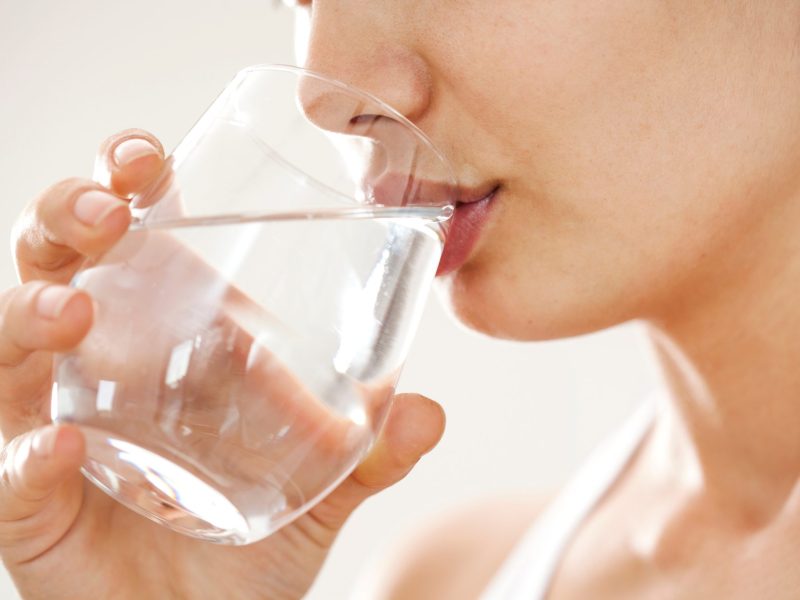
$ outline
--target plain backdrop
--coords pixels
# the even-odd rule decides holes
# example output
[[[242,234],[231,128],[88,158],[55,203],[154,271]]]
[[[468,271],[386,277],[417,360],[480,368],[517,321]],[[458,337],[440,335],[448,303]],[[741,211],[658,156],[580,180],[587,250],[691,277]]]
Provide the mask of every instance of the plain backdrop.
[[[122,128],[142,127],[159,136],[169,151],[239,68],[258,63],[293,63],[292,12],[271,0],[139,0],[135,2],[26,0],[0,0],[0,235],[7,240],[15,217],[26,203],[52,182],[71,176],[90,176],[95,150],[104,137]],[[469,499],[516,490],[555,490],[603,436],[610,432],[657,382],[657,374],[638,325],[628,325],[576,339],[520,344],[487,339],[458,325],[431,295],[398,389],[423,393],[441,402],[448,415],[447,431],[440,445],[401,484],[369,500],[347,523],[309,597],[313,600],[345,599],[353,593],[359,573],[376,568],[389,547],[416,528]],[[0,253],[0,282],[3,288],[16,284],[10,251]],[[18,598],[4,572],[0,585],[1,599]]]

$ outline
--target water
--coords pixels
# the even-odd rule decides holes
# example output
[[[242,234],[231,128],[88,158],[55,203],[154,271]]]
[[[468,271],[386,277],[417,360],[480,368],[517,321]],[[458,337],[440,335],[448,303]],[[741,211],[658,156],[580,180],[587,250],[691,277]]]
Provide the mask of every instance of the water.
[[[449,209],[354,207],[292,213],[181,218],[156,223],[138,222],[111,251],[78,273],[72,284],[88,291],[97,302],[94,328],[75,351],[56,357],[52,406],[53,420],[78,424],[87,436],[88,458],[83,468],[85,475],[112,496],[145,516],[187,534],[222,543],[241,544],[259,540],[295,518],[339,483],[363,457],[381,425],[443,247],[438,222],[449,216]]]

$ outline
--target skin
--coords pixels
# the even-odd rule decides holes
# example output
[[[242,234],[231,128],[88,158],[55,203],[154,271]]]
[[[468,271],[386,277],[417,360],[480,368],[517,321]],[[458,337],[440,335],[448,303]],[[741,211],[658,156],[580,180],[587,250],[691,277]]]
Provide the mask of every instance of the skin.
[[[490,220],[468,262],[442,283],[453,311],[463,322],[489,335],[520,340],[542,340],[583,334],[637,318],[647,328],[669,392],[650,435],[614,488],[587,521],[566,554],[552,589],[552,598],[765,597],[761,581],[771,581],[767,597],[795,597],[799,591],[797,534],[800,530],[800,386],[797,296],[800,276],[800,105],[795,100],[800,90],[800,17],[795,2],[731,0],[700,2],[653,0],[531,2],[520,0],[394,3],[321,0],[304,4],[305,65],[367,89],[393,104],[428,133],[457,166],[462,183],[477,188],[494,181],[502,186]],[[462,559],[432,578],[430,596],[388,583],[381,593],[390,598],[444,597],[437,585],[472,571]],[[448,550],[440,530],[404,554],[409,575]],[[461,518],[449,530],[453,535],[472,521]],[[475,594],[486,581],[475,576]]]
[[[620,0],[377,2],[319,0],[299,5],[298,46],[304,65],[375,93],[421,127],[452,160],[466,186],[501,185],[490,220],[467,263],[441,281],[453,312],[465,323],[492,336],[534,341],[578,335],[635,319],[645,324],[663,372],[667,394],[651,431],[621,476],[579,530],[557,572],[549,598],[795,598],[799,592],[800,474],[800,335],[800,235],[800,64],[800,13],[791,0]],[[53,597],[54,572],[65,587],[64,597],[115,592],[147,598],[148,586],[177,581],[177,597],[202,597],[207,590],[231,590],[230,567],[244,555],[250,579],[237,597],[299,597],[313,579],[340,524],[364,496],[399,479],[441,433],[442,413],[421,396],[398,401],[376,453],[306,521],[250,548],[220,549],[179,539],[115,507],[76,476],[83,446],[77,431],[63,427],[51,462],[38,462],[24,451],[42,408],[48,350],[73,346],[91,326],[90,300],[77,293],[58,321],[38,324],[30,311],[39,282],[6,293],[0,347],[4,402],[0,422],[7,444],[3,482],[2,554],[16,581],[29,597]],[[371,598],[474,598],[533,517],[532,503],[503,511],[496,505],[452,517],[428,534],[415,536]],[[16,252],[21,279],[66,282],[80,255],[102,252],[128,224],[124,211],[92,231],[75,229],[67,211],[77,183],[52,187],[31,205],[16,231]],[[124,196],[124,181],[145,181],[161,154],[125,173],[116,172],[99,183]],[[138,582],[136,569],[112,569],[132,556],[145,557],[153,582]],[[121,553],[132,544],[166,551]],[[109,530],[100,520],[111,512],[120,524]],[[504,513],[502,528],[480,516]],[[331,518],[320,536],[312,519]],[[22,332],[19,314],[32,324]]]

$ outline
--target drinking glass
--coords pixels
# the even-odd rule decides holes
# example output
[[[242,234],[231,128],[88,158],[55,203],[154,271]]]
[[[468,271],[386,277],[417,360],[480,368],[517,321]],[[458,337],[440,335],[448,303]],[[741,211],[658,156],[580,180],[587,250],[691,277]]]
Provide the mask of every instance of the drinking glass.
[[[82,266],[71,284],[90,293],[96,302],[94,324],[78,348],[55,357],[51,417],[80,426],[88,445],[83,474],[106,493],[130,508],[178,532],[219,543],[244,544],[262,539],[309,509],[342,481],[365,455],[381,427],[439,261],[444,238],[443,223],[452,215],[458,188],[451,166],[425,135],[407,119],[375,97],[324,76],[294,67],[270,65],[247,68],[238,74],[174,150],[154,184],[131,200],[132,226],[112,249]]]

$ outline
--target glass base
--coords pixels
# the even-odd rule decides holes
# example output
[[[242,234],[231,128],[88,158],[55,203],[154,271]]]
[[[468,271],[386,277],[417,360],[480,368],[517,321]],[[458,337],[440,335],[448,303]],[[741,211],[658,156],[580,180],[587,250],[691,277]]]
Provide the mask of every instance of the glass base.
[[[247,519],[225,495],[192,473],[164,457],[105,431],[85,426],[80,428],[85,435],[87,446],[87,458],[81,470],[88,479],[116,500],[143,516],[183,534],[221,544],[239,545],[248,543],[264,536],[263,529],[255,535]],[[264,522],[259,528],[275,529]]]

